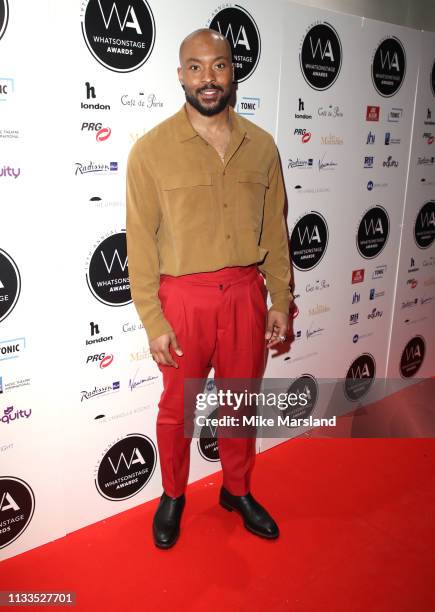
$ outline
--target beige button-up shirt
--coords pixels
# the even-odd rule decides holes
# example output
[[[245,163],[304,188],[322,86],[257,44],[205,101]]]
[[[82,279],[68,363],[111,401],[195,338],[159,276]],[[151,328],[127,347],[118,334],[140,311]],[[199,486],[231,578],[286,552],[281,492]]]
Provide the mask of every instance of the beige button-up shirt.
[[[178,112],[155,127],[137,141],[130,151],[127,168],[127,215],[126,222],[128,265],[132,298],[150,341],[173,329],[164,316],[158,296],[160,274],[178,275],[212,271],[231,266],[243,266],[257,263],[266,280],[272,303],[271,309],[288,313],[292,296],[289,285],[291,277],[286,226],[283,213],[285,197],[282,175],[276,146],[271,135],[238,114],[230,106],[231,138],[223,163],[215,149],[193,129],[184,105]]]

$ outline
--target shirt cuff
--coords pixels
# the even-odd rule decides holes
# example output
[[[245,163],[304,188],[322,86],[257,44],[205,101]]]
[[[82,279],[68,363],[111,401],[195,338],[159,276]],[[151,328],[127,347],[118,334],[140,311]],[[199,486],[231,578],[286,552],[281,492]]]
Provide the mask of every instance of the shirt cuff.
[[[148,343],[160,336],[168,333],[173,331],[173,329],[169,323],[163,315],[162,315],[151,324],[147,324],[143,323],[146,332],[148,337]]]

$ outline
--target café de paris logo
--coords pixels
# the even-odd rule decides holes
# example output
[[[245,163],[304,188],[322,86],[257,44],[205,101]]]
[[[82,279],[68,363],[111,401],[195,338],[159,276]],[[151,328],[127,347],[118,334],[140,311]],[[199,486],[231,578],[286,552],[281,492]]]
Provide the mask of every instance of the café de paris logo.
[[[91,54],[103,67],[116,72],[130,72],[138,69],[147,61],[153,50],[155,39],[155,24],[153,14],[146,0],[128,0],[124,2],[120,0],[88,0],[82,3],[82,31],[85,42]]]
[[[219,7],[212,17],[207,26],[210,29],[216,30],[226,37],[230,44],[232,50],[235,73],[235,81],[242,82],[249,78],[255,70],[259,61],[261,52],[261,43],[260,34],[257,25],[252,16],[247,10],[238,5],[227,5],[223,8]]]

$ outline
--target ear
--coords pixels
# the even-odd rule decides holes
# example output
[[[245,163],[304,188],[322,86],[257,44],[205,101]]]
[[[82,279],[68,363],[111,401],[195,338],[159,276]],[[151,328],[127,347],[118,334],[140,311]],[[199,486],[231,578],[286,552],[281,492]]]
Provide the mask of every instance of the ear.
[[[178,67],[177,69],[178,77],[180,83],[183,87],[184,82],[183,84],[182,69],[182,67]]]
[[[235,72],[234,63],[232,63],[232,82],[235,83]]]

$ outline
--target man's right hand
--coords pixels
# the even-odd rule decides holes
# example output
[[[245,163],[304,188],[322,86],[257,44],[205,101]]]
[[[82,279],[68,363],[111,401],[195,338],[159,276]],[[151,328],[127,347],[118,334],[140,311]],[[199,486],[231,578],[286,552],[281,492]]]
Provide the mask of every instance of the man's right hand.
[[[179,357],[183,355],[183,352],[179,346],[174,332],[169,332],[169,333],[161,335],[150,342],[150,351],[155,362],[162,365],[172,366],[178,368],[179,366],[177,362],[172,357],[169,350],[170,344]]]

